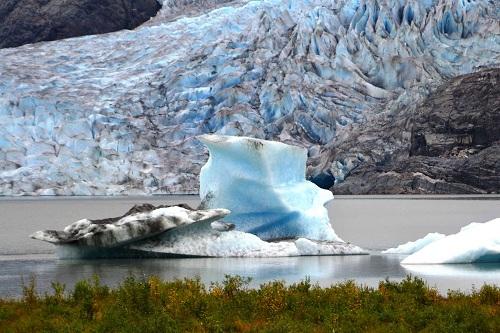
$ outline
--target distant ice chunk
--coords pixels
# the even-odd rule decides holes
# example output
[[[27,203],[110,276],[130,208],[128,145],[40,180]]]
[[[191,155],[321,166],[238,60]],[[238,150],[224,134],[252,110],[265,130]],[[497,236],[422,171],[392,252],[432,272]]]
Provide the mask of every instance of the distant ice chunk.
[[[407,257],[402,262],[402,264],[439,264],[462,263],[491,262],[500,262],[500,217],[489,222],[481,223],[472,223],[462,228],[458,233],[447,236],[439,240],[433,242]]]
[[[307,153],[306,149],[276,142],[244,137],[212,135],[205,135],[197,137],[209,148],[210,156],[200,173],[200,194],[203,208],[225,207],[233,212],[225,220],[235,224],[237,229],[253,234],[264,240],[272,240],[288,238],[304,238],[321,241],[342,241],[335,233],[330,223],[327,210],[324,205],[333,199],[332,193],[305,179]]]
[[[426,235],[426,236],[415,241],[411,241],[400,245],[394,248],[389,248],[381,253],[388,254],[410,254],[414,253],[419,250],[431,243],[447,236],[440,233],[430,233]]]

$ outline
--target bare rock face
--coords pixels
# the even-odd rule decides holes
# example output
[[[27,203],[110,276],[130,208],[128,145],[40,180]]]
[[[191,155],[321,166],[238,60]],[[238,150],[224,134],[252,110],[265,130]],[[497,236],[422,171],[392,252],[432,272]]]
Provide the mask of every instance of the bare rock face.
[[[193,137],[208,133],[243,136],[276,141],[308,148],[307,176],[322,187],[337,189],[364,168],[404,165],[409,156],[427,161],[439,158],[455,146],[446,140],[474,140],[474,150],[492,137],[491,129],[477,119],[478,133],[462,133],[468,126],[467,116],[457,118],[453,135],[444,133],[438,122],[448,116],[439,114],[421,122],[425,127],[412,129],[418,109],[441,84],[455,77],[500,65],[500,2],[485,0],[470,1],[452,0],[317,0],[301,1],[279,0],[164,0],[162,8],[153,19],[131,31],[123,30],[108,34],[79,37],[0,50],[0,193],[6,195],[89,195],[183,193],[197,193],[199,173],[209,154]],[[342,192],[369,193],[358,186]],[[483,189],[471,183],[464,190]],[[401,191],[397,186],[383,191]],[[442,107],[446,115],[453,108]],[[456,184],[466,184],[455,177]]]
[[[0,5],[0,48],[14,47],[30,43],[42,41],[50,41],[79,36],[107,33],[123,29],[133,29],[148,20],[157,13],[161,6],[157,0],[1,0]]]
[[[484,70],[452,79],[440,86],[427,98],[413,109],[409,108],[402,110],[391,120],[395,125],[386,124],[385,131],[374,130],[378,132],[378,138],[362,148],[368,156],[370,145],[375,150],[378,143],[389,142],[395,138],[402,137],[401,133],[406,133],[407,140],[401,140],[399,149],[387,154],[373,155],[366,161],[354,167],[344,181],[333,186],[333,192],[347,194],[393,193],[499,193],[500,187],[500,68]],[[361,130],[366,133],[371,132],[369,128]]]

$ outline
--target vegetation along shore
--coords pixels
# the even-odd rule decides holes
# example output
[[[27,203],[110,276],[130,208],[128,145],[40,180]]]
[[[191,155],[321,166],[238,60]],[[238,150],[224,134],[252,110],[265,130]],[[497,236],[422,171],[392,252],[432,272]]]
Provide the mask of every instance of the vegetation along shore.
[[[24,296],[18,299],[0,299],[0,332],[245,332],[417,332],[500,332],[500,287],[492,285],[485,285],[469,293],[449,291],[445,297],[429,286],[421,279],[409,276],[398,282],[386,280],[379,283],[378,288],[370,288],[358,285],[351,280],[324,288],[313,284],[307,279],[295,284],[288,285],[281,281],[265,283],[254,289],[248,287],[248,279],[237,276],[227,276],[223,283],[214,283],[207,287],[198,279],[163,281],[157,277],[140,278],[128,277],[119,286],[112,288],[101,284],[98,278],[79,281],[72,290],[66,290],[65,286],[56,282],[52,284],[53,292],[42,295],[37,294],[34,278],[23,286]]]

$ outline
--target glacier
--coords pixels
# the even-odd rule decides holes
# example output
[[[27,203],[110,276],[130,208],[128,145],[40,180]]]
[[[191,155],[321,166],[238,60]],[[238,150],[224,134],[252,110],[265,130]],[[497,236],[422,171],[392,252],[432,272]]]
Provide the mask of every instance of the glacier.
[[[0,50],[0,194],[5,195],[100,195],[174,193],[197,193],[199,172],[207,156],[206,149],[193,138],[201,134],[241,135],[274,140],[307,148],[309,177],[328,186],[342,181],[361,164],[382,161],[390,154],[410,145],[411,133],[407,130],[399,131],[387,142],[378,142],[374,136],[357,131],[368,124],[378,124],[380,116],[395,117],[404,109],[416,109],[419,101],[446,79],[500,64],[499,1],[425,0],[313,0],[303,1],[281,0],[246,1],[210,0],[163,0],[163,6],[157,16],[136,29],[27,45]],[[361,142],[376,140],[371,149],[347,148],[352,141]]]
[[[200,189],[201,207],[205,209],[224,207],[232,212],[227,220],[236,225],[238,229],[255,235],[264,240],[280,239],[294,237],[301,237],[317,240],[343,242],[335,233],[330,223],[327,210],[324,205],[333,199],[332,193],[305,179],[307,152],[304,148],[287,145],[282,143],[244,137],[213,135],[204,135],[197,138],[209,148],[210,156],[200,173]]]
[[[401,264],[405,265],[422,264],[449,264],[487,262],[500,262],[500,217],[483,223],[472,223],[462,228],[458,233],[450,235],[432,242],[402,260]]]
[[[429,244],[436,241],[446,237],[446,235],[439,233],[430,233],[423,237],[417,240],[408,242],[400,245],[394,248],[390,248],[381,252],[384,254],[412,254],[418,251]]]

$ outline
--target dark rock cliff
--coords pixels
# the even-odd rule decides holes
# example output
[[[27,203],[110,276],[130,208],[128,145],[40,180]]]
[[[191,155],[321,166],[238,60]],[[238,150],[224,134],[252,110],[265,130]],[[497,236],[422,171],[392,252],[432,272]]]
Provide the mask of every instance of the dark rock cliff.
[[[375,158],[371,163],[361,163],[348,174],[343,181],[332,188],[335,193],[350,194],[405,193],[500,193],[500,68],[484,70],[454,78],[438,87],[433,93],[414,109],[401,110],[393,120],[387,122],[381,129],[372,130],[378,134],[378,141],[371,141],[375,150],[375,142],[389,142],[402,133],[406,133],[411,138],[409,143],[382,158]],[[370,145],[366,144],[364,149],[369,149]],[[366,133],[371,129],[362,129]]]
[[[161,6],[156,0],[1,0],[0,5],[0,48],[13,47],[41,41],[50,41],[79,36],[106,33],[123,29],[132,29],[145,22],[157,13]]]

